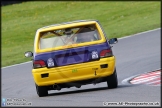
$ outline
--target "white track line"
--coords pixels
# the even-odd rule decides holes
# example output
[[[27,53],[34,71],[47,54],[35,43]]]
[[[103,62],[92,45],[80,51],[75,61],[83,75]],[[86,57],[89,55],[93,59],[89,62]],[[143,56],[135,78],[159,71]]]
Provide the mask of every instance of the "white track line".
[[[9,66],[4,67],[0,68],[3,69],[11,67],[20,65],[30,63],[32,61],[30,61],[22,63]]]
[[[138,35],[150,32],[155,31],[160,29],[162,28],[156,28],[158,29],[154,29],[152,30],[146,31],[139,33],[127,36],[119,38],[117,39],[123,39],[127,38]]]
[[[158,29],[154,29],[152,30],[146,31],[139,33],[127,36],[119,38],[117,39],[123,39],[128,38],[133,36],[142,34],[154,31],[161,29],[162,28],[156,28]],[[4,67],[0,68],[3,69],[11,67],[20,65],[32,62],[30,61],[22,63],[9,66]]]

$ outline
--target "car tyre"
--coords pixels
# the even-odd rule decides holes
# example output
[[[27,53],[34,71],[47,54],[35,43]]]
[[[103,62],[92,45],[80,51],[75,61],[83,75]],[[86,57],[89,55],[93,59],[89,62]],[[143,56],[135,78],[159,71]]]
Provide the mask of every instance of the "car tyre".
[[[116,88],[117,88],[118,84],[118,80],[117,76],[116,69],[115,69],[113,74],[110,76],[108,76],[107,80],[107,84],[109,89]]]
[[[35,84],[36,87],[36,91],[39,97],[48,96],[48,91],[47,87],[43,86],[39,86]]]

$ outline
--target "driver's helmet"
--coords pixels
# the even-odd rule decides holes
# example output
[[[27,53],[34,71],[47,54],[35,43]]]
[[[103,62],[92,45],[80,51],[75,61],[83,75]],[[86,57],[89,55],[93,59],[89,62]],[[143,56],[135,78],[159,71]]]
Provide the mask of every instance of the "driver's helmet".
[[[68,36],[70,36],[73,32],[70,28],[66,28],[68,29],[65,29],[64,34]]]

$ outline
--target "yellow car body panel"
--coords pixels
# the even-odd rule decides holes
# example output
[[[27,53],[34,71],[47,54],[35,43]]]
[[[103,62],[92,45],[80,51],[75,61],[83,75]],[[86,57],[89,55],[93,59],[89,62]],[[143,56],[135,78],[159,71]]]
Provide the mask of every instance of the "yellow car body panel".
[[[58,67],[54,68],[45,68],[33,69],[32,72],[35,83],[40,86],[54,85],[55,84],[66,83],[76,81],[88,79],[104,77],[112,75],[114,71],[115,67],[115,57],[113,56],[114,57],[104,58],[103,58],[98,61],[84,63],[71,65]],[[102,68],[99,66],[103,64],[108,64],[108,68]],[[49,76],[44,78],[41,77],[41,74],[47,74],[48,72]]]

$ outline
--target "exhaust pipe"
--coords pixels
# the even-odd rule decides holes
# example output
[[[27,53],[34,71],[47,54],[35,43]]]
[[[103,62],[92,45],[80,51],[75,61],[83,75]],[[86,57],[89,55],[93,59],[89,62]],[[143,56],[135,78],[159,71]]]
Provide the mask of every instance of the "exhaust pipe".
[[[95,84],[97,83],[95,79],[93,82],[93,85],[97,85]]]
[[[79,85],[75,85],[76,88],[80,88],[82,86],[78,84]]]
[[[61,90],[61,87],[59,85],[55,84],[53,85],[53,89],[57,90]]]

